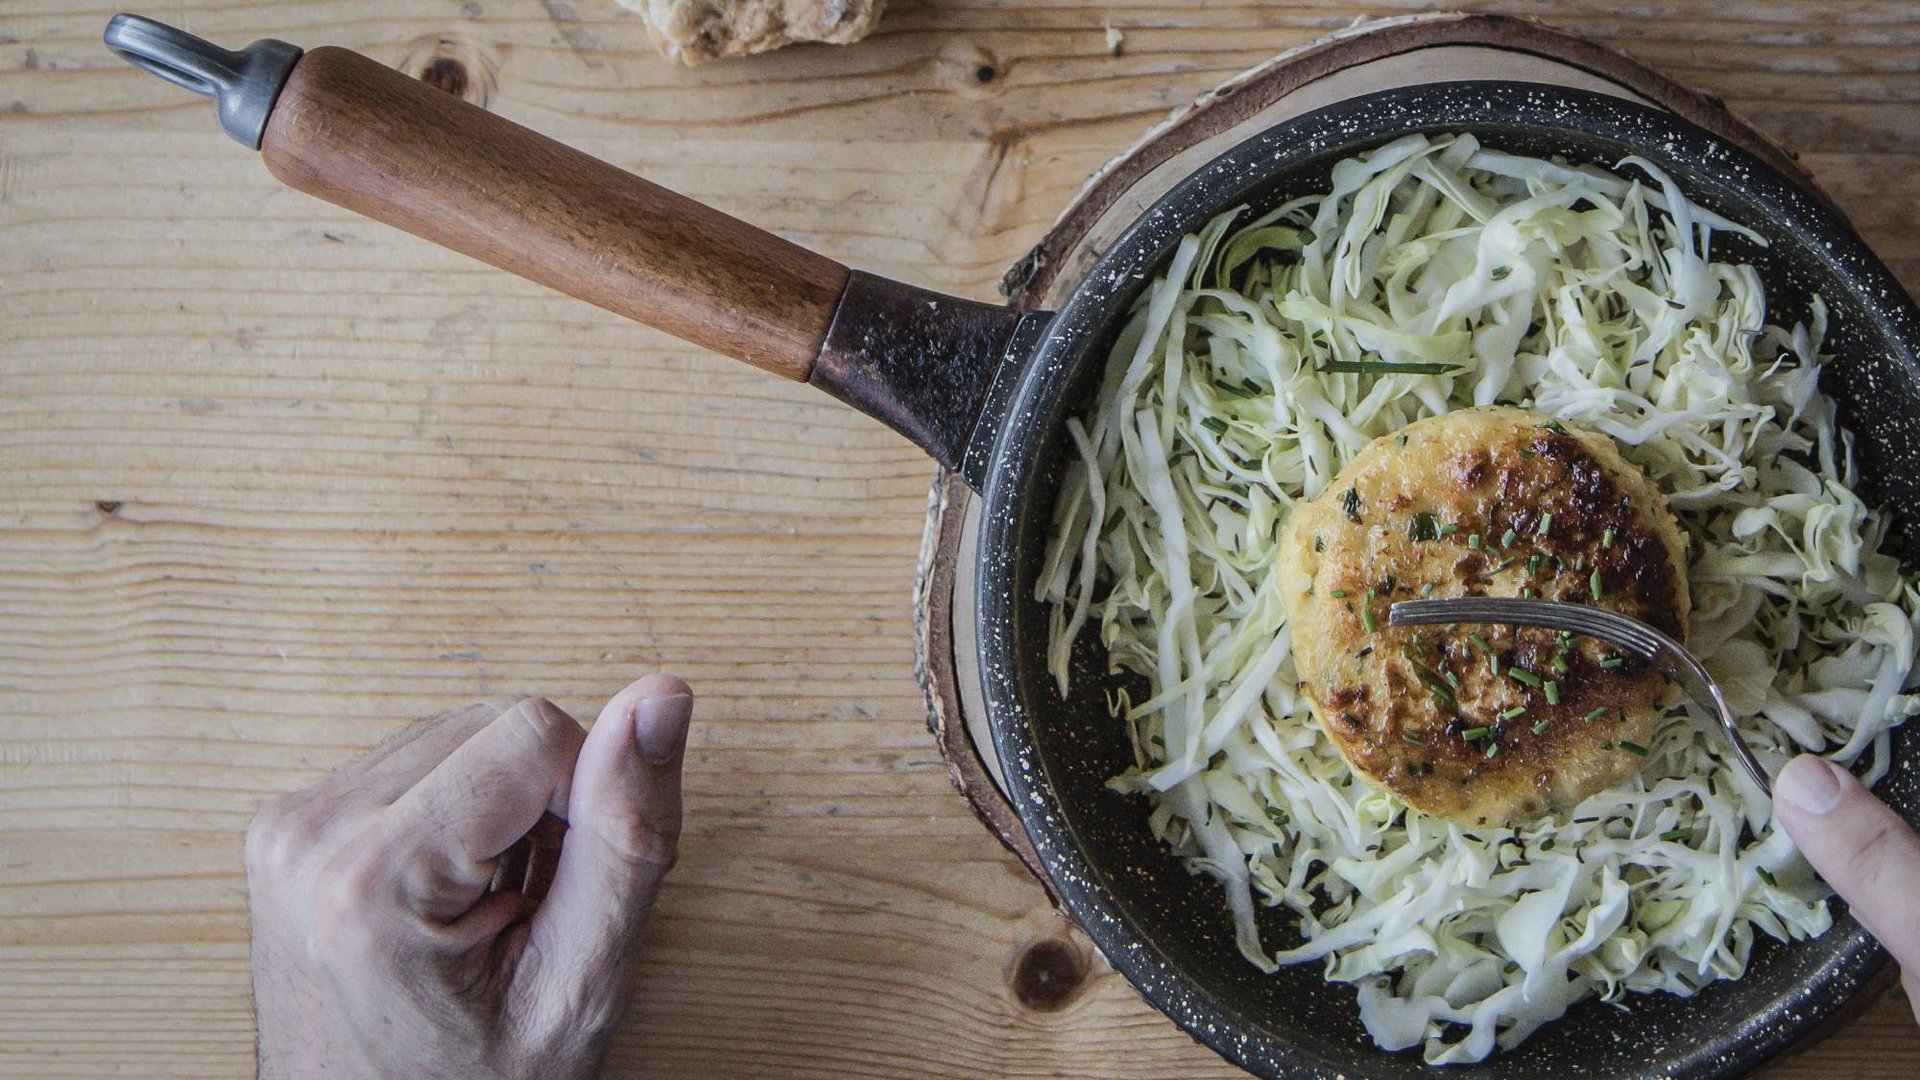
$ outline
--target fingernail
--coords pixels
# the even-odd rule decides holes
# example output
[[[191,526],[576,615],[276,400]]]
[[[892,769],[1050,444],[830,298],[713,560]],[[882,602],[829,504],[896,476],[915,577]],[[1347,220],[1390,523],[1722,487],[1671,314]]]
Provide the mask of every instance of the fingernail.
[[[1831,811],[1841,799],[1842,787],[1835,773],[1836,766],[1817,756],[1803,754],[1789,762],[1777,777],[1774,787],[1776,796],[1811,814],[1824,815]]]
[[[641,756],[649,762],[657,764],[669,761],[679,753],[685,741],[692,708],[692,698],[687,693],[667,696],[641,698],[635,703],[633,715],[635,740]]]

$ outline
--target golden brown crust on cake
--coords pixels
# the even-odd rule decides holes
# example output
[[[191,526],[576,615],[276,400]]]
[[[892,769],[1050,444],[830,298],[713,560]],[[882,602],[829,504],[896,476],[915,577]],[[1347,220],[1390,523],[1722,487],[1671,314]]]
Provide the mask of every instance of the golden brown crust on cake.
[[[1572,429],[1515,408],[1461,410],[1413,424],[1366,447],[1318,497],[1293,509],[1280,542],[1280,570],[1297,667],[1316,717],[1355,770],[1424,811],[1476,826],[1509,823],[1576,802],[1632,774],[1673,690],[1666,681],[1596,640],[1503,626],[1387,627],[1387,607],[1396,600],[1428,597],[1529,595],[1595,605],[1640,619],[1683,641],[1689,609],[1685,537],[1658,491],[1605,435]]]

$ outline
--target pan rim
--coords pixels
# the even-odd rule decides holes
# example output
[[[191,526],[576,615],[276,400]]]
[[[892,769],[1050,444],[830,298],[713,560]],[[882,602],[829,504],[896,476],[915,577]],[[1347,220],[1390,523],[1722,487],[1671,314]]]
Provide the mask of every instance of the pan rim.
[[[1894,360],[1915,371],[1920,315],[1892,275],[1838,216],[1765,162],[1671,113],[1596,92],[1507,80],[1466,80],[1384,90],[1303,114],[1255,134],[1200,167],[1154,203],[1091,268],[1062,307],[1019,382],[984,485],[975,618],[984,696],[996,750],[1005,765],[1009,797],[1068,912],[1135,989],[1198,1040],[1247,1070],[1269,1077],[1333,1077],[1350,1071],[1302,1045],[1272,1036],[1258,1023],[1185,976],[1107,885],[1111,878],[1068,822],[1050,781],[1022,696],[1017,633],[1020,531],[1026,514],[1051,510],[1026,505],[1058,399],[1089,351],[1105,343],[1100,327],[1157,271],[1180,238],[1214,213],[1273,186],[1275,174],[1340,149],[1343,156],[1413,131],[1565,129],[1571,137],[1609,140],[1664,166],[1675,160],[1770,211],[1766,232],[1812,250],[1873,320],[1872,338],[1896,344]],[[1821,939],[1834,953],[1827,968],[1760,1012],[1742,1016],[1693,1047],[1639,1063],[1676,1077],[1721,1079],[1745,1074],[1829,1019],[1886,963],[1886,954],[1843,909],[1836,909],[1835,924]],[[1498,1054],[1483,1063],[1449,1070],[1454,1076],[1509,1075]]]

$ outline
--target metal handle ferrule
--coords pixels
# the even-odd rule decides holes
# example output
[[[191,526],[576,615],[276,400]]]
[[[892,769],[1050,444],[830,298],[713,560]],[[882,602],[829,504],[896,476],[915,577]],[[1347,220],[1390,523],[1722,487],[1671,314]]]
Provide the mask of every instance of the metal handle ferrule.
[[[227,50],[177,28],[141,16],[123,13],[112,17],[103,35],[104,44],[129,62],[176,85],[215,99],[223,128],[232,138],[257,151],[275,101],[303,50],[280,40],[262,39],[238,51]]]

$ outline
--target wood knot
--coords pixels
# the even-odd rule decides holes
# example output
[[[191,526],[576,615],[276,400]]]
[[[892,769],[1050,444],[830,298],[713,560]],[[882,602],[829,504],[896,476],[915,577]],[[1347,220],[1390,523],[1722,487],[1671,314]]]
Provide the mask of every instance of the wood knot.
[[[410,43],[398,66],[403,71],[412,73],[421,81],[477,106],[486,107],[496,86],[497,61],[476,42],[462,35],[451,33],[420,38]]]
[[[442,56],[434,58],[419,75],[420,80],[457,97],[463,97],[469,82],[466,67],[462,62],[451,57]]]
[[[1086,955],[1069,941],[1048,937],[1032,943],[1017,958],[1009,981],[1015,997],[1026,1007],[1039,1012],[1053,1012],[1062,1009],[1074,999],[1087,981],[1089,965]]]
[[[949,43],[941,49],[936,61],[936,77],[943,87],[961,97],[978,100],[994,97],[1001,92],[1005,84],[1006,67],[993,52],[973,44],[955,41]]]
[[[118,513],[124,503],[118,500],[100,500],[94,504],[97,511],[104,516],[112,516]]]

